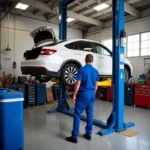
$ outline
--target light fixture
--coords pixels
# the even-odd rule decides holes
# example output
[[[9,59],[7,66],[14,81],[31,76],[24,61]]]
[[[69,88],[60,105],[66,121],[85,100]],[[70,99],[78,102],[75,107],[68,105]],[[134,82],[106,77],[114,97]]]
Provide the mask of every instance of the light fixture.
[[[71,22],[75,20],[74,18],[67,18],[67,22]]]
[[[98,11],[103,10],[111,6],[105,3],[102,3],[98,5],[93,8],[94,10]]]
[[[21,3],[18,3],[15,7],[15,8],[23,10],[26,10],[29,6],[29,5]]]

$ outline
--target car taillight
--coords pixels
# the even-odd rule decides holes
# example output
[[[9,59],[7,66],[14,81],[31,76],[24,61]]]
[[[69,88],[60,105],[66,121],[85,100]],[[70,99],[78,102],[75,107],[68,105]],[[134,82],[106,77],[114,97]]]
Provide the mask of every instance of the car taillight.
[[[55,50],[47,49],[43,49],[40,51],[40,55],[51,55],[55,53],[57,51]]]

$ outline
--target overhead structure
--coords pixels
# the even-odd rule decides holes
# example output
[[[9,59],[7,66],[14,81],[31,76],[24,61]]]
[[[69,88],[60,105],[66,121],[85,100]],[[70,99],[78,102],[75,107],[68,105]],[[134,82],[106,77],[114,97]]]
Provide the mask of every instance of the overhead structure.
[[[118,132],[123,131],[130,127],[134,126],[134,123],[125,123],[124,120],[124,56],[124,40],[126,36],[124,28],[124,0],[112,0],[113,12],[113,100],[112,111],[110,116],[107,121],[107,123],[105,123],[99,120],[94,120],[93,124],[100,127],[106,129],[98,132],[101,136],[109,134],[113,132]],[[59,27],[59,36],[60,40],[66,40],[67,38],[67,5],[75,0],[62,0],[59,5],[59,9],[60,17],[59,15],[60,20]],[[58,105],[56,109],[52,111],[48,111],[48,113],[60,112],[74,117],[73,108],[70,108],[67,102],[66,97],[66,88],[60,81],[59,86],[59,100]],[[82,115],[81,119],[85,121],[86,121],[86,117]],[[101,85],[104,83],[100,84]]]
[[[95,18],[108,13],[112,11],[112,9],[110,8],[101,11],[96,13],[96,11],[94,14],[94,9],[89,7],[91,6],[90,5],[97,2],[97,0],[87,0],[86,2],[82,3],[81,4],[80,0],[77,0],[72,3],[80,4],[78,6],[71,10],[67,10],[68,17],[76,19],[78,21],[86,23],[91,25],[98,26],[102,28],[104,27],[104,24],[105,23]],[[53,2],[50,7],[48,4],[47,4],[41,1],[29,0],[21,0],[19,1],[25,4],[29,4],[27,5],[34,7],[35,9],[39,9],[51,14],[53,14],[53,16],[49,20],[54,22],[58,21],[59,10],[57,6],[59,1],[58,0],[54,1]],[[131,6],[127,3],[125,1],[125,7],[124,11],[132,15],[133,16],[139,17],[140,16],[140,12],[136,9]],[[110,5],[111,7],[112,3],[112,0],[105,0],[104,3]],[[88,16],[86,15],[90,13],[93,13],[93,15]],[[82,11],[83,8],[83,13]]]
[[[94,0],[75,0],[67,6],[67,16],[68,18],[72,18],[73,20],[68,23],[68,27],[74,28],[77,29],[84,31],[85,35],[88,31],[96,31],[100,30],[105,29],[111,26],[110,21],[111,19],[112,21],[112,0],[100,0],[102,1]],[[50,23],[57,24],[59,23],[59,9],[58,4],[62,1],[58,0],[50,0],[52,1],[46,0],[9,0],[7,7],[5,1],[1,1],[0,10],[7,13],[7,9],[9,9],[9,12],[13,14],[25,17],[42,21],[45,21]],[[133,21],[149,16],[150,3],[148,1],[134,0],[135,1],[127,0],[129,1],[124,1],[124,6],[125,18],[126,22]],[[23,5],[21,7],[17,7],[17,5],[20,6],[19,2]]]

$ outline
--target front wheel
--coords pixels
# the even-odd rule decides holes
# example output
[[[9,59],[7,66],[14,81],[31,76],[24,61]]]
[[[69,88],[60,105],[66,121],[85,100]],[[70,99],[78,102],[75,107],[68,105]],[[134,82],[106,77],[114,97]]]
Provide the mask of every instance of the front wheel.
[[[127,83],[130,77],[129,71],[126,67],[124,70],[124,82]]]
[[[78,69],[78,67],[74,64],[70,63],[68,64],[67,64],[63,67],[61,75],[61,79],[64,85],[70,86],[74,85],[76,81],[76,77]]]

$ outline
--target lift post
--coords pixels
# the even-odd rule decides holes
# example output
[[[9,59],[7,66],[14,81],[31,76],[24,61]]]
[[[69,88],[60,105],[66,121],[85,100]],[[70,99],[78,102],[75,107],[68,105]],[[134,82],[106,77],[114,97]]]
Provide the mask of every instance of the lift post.
[[[124,38],[123,34],[125,33],[124,26],[124,0],[112,0],[113,14],[113,34],[112,32],[113,38],[113,99],[112,112],[110,117],[111,119],[111,124],[108,129],[104,130],[99,132],[100,135],[105,135],[109,134],[113,132],[120,132],[125,130],[130,127],[134,126],[135,124],[131,122],[129,123],[124,123],[124,59],[125,61],[124,51],[123,38]]]
[[[126,129],[135,125],[134,123],[124,123],[124,56],[124,47],[122,43],[122,36],[124,32],[124,0],[112,0],[113,8],[113,99],[112,112],[109,118],[110,122],[109,126],[105,123],[99,120],[94,120],[93,123],[95,125],[104,128],[105,130],[100,131],[97,133],[103,136],[109,134],[113,132],[118,132],[126,130]],[[67,5],[75,0],[62,0],[59,5],[60,19],[59,30],[59,34],[60,40],[65,40],[67,37]],[[66,88],[60,81],[59,86],[59,101],[56,110],[50,111],[48,111],[48,113],[61,112],[71,116],[74,116],[73,108],[70,108],[67,102],[66,97]],[[110,86],[110,80],[106,81],[108,82],[100,82],[99,85],[106,85]],[[81,120],[87,121],[85,116],[81,116]]]

